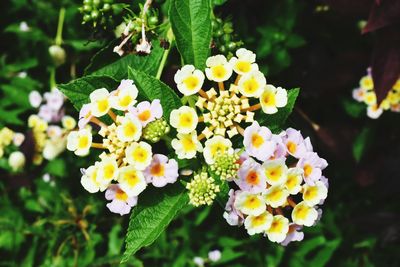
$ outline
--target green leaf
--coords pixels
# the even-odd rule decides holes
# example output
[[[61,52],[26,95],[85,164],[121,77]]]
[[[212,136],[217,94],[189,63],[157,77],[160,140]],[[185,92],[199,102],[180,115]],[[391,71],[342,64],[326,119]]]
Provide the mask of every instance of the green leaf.
[[[216,6],[222,5],[227,2],[227,0],[212,0],[212,1],[215,7]]]
[[[128,78],[134,80],[134,81],[139,91],[139,95],[149,100],[160,99],[164,114],[164,118],[169,122],[169,116],[172,110],[178,108],[182,105],[180,99],[176,93],[168,86],[159,80],[141,71],[129,68]]]
[[[89,96],[91,92],[97,89],[101,88],[105,88],[109,90],[109,91],[113,90],[118,86],[118,82],[109,76],[103,75],[90,75],[74,80],[67,84],[61,84],[57,86],[68,98],[72,103],[77,110],[80,110],[83,104],[89,103]]]
[[[121,57],[112,51],[114,46],[116,45],[116,42],[111,42],[108,46],[98,52],[92,59],[90,65],[86,69],[84,74],[101,75],[108,75],[112,77],[117,80],[127,78],[128,74],[128,67],[135,69],[139,69],[144,72],[150,75],[155,76],[157,72],[164,50],[157,41],[155,45],[154,45],[150,54],[146,55],[130,54],[126,56]]]
[[[45,172],[55,176],[64,177],[67,173],[67,168],[65,160],[60,158],[56,158],[56,159],[49,161],[47,165],[45,166],[44,170]]]
[[[352,99],[347,98],[343,98],[341,102],[342,105],[347,114],[354,118],[358,118],[362,116],[366,111],[366,105],[362,103],[360,103]]]
[[[203,70],[205,67],[206,60],[210,53],[211,35],[212,31],[211,22],[211,10],[210,1],[206,0],[172,0],[169,15],[170,20],[173,32],[175,36],[177,47],[183,59],[185,64],[192,64],[197,68]]]
[[[299,88],[295,88],[295,89],[288,90],[288,101],[286,106],[282,108],[278,108],[278,112],[274,114],[270,115],[260,112],[261,116],[263,116],[256,120],[261,124],[266,126],[273,132],[279,132],[282,128],[287,119],[291,113],[293,109],[300,90]]]
[[[139,196],[139,204],[133,211],[131,215],[126,241],[126,249],[123,256],[122,262],[128,261],[129,257],[137,252],[140,248],[152,244],[165,229],[179,211],[181,209],[188,203],[188,196],[183,185],[176,183],[166,187],[161,190],[158,188],[153,188],[147,189],[143,196]]]
[[[374,131],[373,129],[369,127],[365,127],[359,134],[356,138],[353,144],[353,155],[356,161],[359,162],[369,147],[373,140],[374,135]]]

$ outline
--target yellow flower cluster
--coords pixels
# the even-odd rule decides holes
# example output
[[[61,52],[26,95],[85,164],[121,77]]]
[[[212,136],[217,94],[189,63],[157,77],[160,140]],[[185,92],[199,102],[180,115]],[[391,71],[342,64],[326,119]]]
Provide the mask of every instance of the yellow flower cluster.
[[[374,91],[374,86],[372,77],[369,72],[366,76],[362,77],[359,84],[359,88],[353,89],[353,98],[359,102],[364,102],[367,106],[367,114],[369,118],[375,119],[379,118],[383,112],[383,111],[390,110],[393,112],[400,112],[400,80],[399,78],[393,87],[388,93],[386,97],[378,107],[377,101],[377,97]]]
[[[10,129],[6,127],[5,127],[0,130],[0,159],[4,154],[4,148],[8,146],[12,143],[15,133]]]

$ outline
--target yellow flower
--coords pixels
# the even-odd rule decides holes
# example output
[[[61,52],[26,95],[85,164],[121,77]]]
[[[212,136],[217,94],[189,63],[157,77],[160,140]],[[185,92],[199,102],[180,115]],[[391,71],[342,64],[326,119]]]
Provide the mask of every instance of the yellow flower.
[[[198,123],[198,117],[196,111],[192,108],[187,106],[183,106],[178,109],[173,110],[170,115],[170,122],[171,126],[177,129],[178,133],[187,134],[191,133],[195,130]]]
[[[294,195],[301,191],[301,184],[303,180],[302,176],[303,172],[303,169],[299,168],[290,168],[287,173],[287,179],[285,183],[285,186],[289,193]]]
[[[294,208],[292,212],[292,219],[295,224],[308,226],[312,226],[316,220],[318,216],[318,213],[316,209],[311,206],[307,205],[304,201],[299,203],[294,207]]]
[[[265,200],[267,204],[274,208],[277,208],[284,205],[286,202],[289,195],[288,191],[284,186],[280,185],[275,185],[277,186],[271,186],[271,187],[267,189],[266,193],[264,194]]]
[[[287,105],[287,91],[284,89],[280,87],[277,88],[272,85],[266,85],[260,97],[260,103],[263,111],[267,114],[273,114],[277,112],[278,112],[278,108],[281,108]]]
[[[174,79],[177,85],[178,90],[184,95],[187,96],[195,94],[200,90],[204,82],[204,75],[202,71],[195,69],[196,68],[192,65],[185,65],[179,70],[177,72],[174,77]]]
[[[368,75],[361,78],[360,83],[360,87],[367,90],[372,90],[374,87],[373,81],[371,76]]]
[[[266,80],[264,74],[257,70],[246,74],[242,76],[239,80],[238,85],[238,89],[241,94],[247,97],[259,97],[262,93],[266,85]]]
[[[237,194],[234,204],[234,207],[241,212],[246,215],[250,215],[257,216],[263,213],[266,209],[266,204],[263,198],[263,197],[258,194],[253,194],[249,192],[245,191],[243,191]]]
[[[76,124],[76,120],[72,117],[67,115],[62,118],[62,125],[65,129],[70,130],[74,129],[75,128],[77,123]]]
[[[234,150],[233,152],[232,144],[230,140],[218,135],[208,139],[205,143],[205,147],[203,151],[203,155],[207,164],[212,164],[215,162],[215,158],[219,156],[220,155],[227,153],[228,154],[233,154]]]
[[[244,224],[245,227],[249,235],[252,235],[265,232],[268,228],[269,229],[273,220],[273,215],[267,211],[264,212],[257,216],[250,215],[246,217]]]
[[[119,125],[116,130],[117,136],[119,140],[123,142],[127,142],[138,141],[142,133],[142,125],[140,121],[134,116],[130,116],[124,115],[126,116],[118,116],[117,118],[117,122]]]
[[[232,73],[232,68],[225,57],[225,56],[221,55],[217,55],[215,56],[209,57],[206,62],[207,69],[206,67],[205,71],[206,75],[209,80],[217,82],[223,82],[227,80],[231,77]]]
[[[267,161],[262,165],[268,184],[273,185],[278,185],[283,184],[286,182],[287,178],[287,173],[288,169],[285,163],[285,159],[278,159],[274,160],[271,160]]]
[[[99,89],[97,89],[90,94],[91,108],[91,113],[96,117],[100,117],[106,114],[107,114],[111,107],[109,97],[110,95],[107,89],[103,88]]]
[[[136,103],[136,99],[138,94],[138,90],[136,86],[134,85],[132,80],[122,80],[119,86],[115,92],[110,98],[110,102],[112,107],[118,110],[125,111],[126,111],[132,106]]]
[[[266,232],[267,236],[270,241],[279,243],[283,241],[286,237],[289,230],[289,220],[283,216],[281,215],[274,215],[273,218],[271,225],[267,231]]]
[[[148,166],[150,165],[152,158],[152,147],[147,143],[142,141],[138,143],[137,142],[133,143],[126,148],[125,154],[127,163],[131,164],[132,165],[138,170],[143,170]]]
[[[74,152],[76,155],[80,156],[84,156],[88,154],[92,143],[92,135],[90,131],[86,129],[82,129],[78,131],[73,131],[69,133],[67,140],[67,149]]]
[[[197,135],[195,131],[191,132],[193,133],[188,134],[184,134],[178,133],[177,135],[177,139],[173,139],[171,143],[171,144],[175,151],[179,159],[190,159],[195,157],[197,152],[202,152],[203,148],[201,144],[198,140]]]
[[[256,58],[256,55],[251,51],[244,48],[241,48],[236,51],[236,56],[238,57],[232,57],[229,62],[236,73],[240,75],[243,75],[252,71],[257,70],[258,70],[258,66],[255,62]]]
[[[327,188],[324,183],[320,182],[322,181],[317,181],[313,186],[306,184],[303,187],[303,199],[306,204],[310,206],[313,206],[319,204],[321,200],[324,200],[327,196],[328,189]]]
[[[144,191],[147,185],[145,178],[142,172],[137,170],[132,166],[125,166],[125,167],[120,168],[118,181],[121,188],[129,197],[133,196],[137,196],[143,191]]]
[[[112,155],[104,155],[100,163],[98,165],[98,170],[96,179],[101,185],[100,191],[104,191],[108,186],[112,180],[116,180],[118,178],[119,174],[119,170],[117,162],[114,156]]]

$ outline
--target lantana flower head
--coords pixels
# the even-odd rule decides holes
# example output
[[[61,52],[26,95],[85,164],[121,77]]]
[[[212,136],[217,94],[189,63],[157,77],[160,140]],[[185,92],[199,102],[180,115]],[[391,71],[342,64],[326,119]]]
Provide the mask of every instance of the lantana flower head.
[[[122,80],[117,89],[110,92],[105,88],[96,89],[90,95],[90,103],[84,104],[80,111],[79,130],[71,131],[68,136],[67,148],[79,155],[87,155],[91,149],[98,149],[103,150],[95,164],[82,171],[81,183],[88,192],[93,193],[106,190],[106,199],[112,201],[106,205],[111,212],[123,215],[130,212],[131,207],[135,206],[140,196],[150,184],[157,187],[176,182],[178,177],[178,164],[174,159],[170,159],[162,154],[155,154],[151,143],[157,143],[169,130],[163,117],[163,110],[159,100],[137,102],[138,90],[132,80]],[[93,128],[88,124],[95,124]]]
[[[367,116],[372,119],[377,119],[382,115],[384,111],[390,110],[393,112],[400,112],[400,79],[398,79],[386,96],[378,106],[376,95],[374,91],[374,85],[370,69],[368,69],[368,73],[360,79],[359,86],[358,88],[353,89],[352,94],[353,97],[356,101],[365,103],[367,106]]]

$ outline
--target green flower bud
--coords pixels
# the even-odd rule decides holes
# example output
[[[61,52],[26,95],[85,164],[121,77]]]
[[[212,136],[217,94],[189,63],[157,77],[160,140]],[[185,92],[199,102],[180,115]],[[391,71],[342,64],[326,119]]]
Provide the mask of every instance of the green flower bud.
[[[189,203],[197,207],[201,205],[211,205],[217,194],[220,190],[219,186],[215,184],[215,180],[211,177],[209,177],[207,171],[203,170],[194,176],[190,183],[187,184],[186,187],[189,191],[189,199],[190,199]]]
[[[53,45],[49,47],[49,53],[52,58],[54,62],[57,66],[62,65],[64,62],[65,64],[66,57],[66,53],[64,49],[60,46],[56,45]]]
[[[224,153],[226,154],[219,155],[216,159],[214,164],[210,165],[210,170],[214,172],[216,174],[220,176],[221,180],[226,180],[230,181],[234,179],[237,175],[237,172],[240,166],[238,165],[239,156],[237,153],[231,154]]]
[[[142,135],[144,139],[152,143],[156,143],[157,142],[165,135],[170,132],[170,127],[166,121],[162,118],[151,122],[147,124],[143,131]]]

